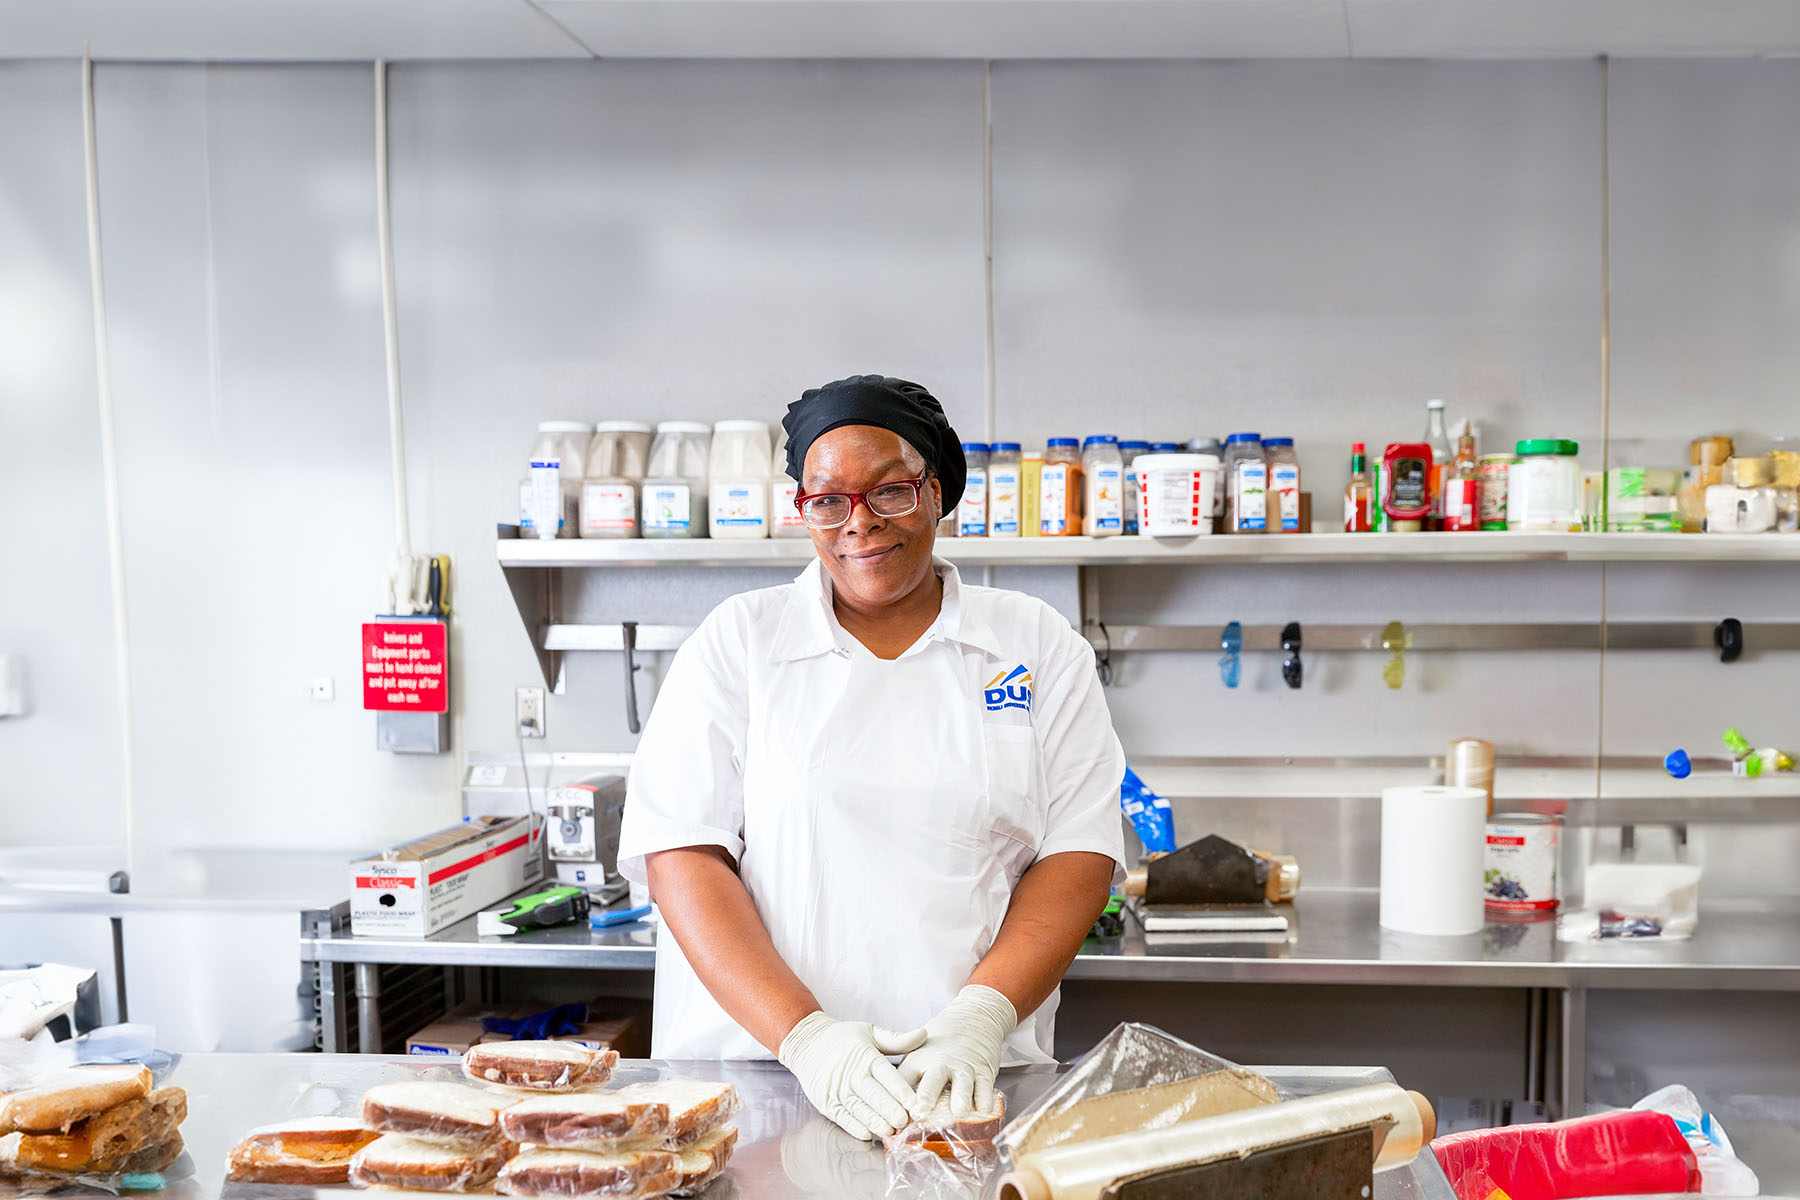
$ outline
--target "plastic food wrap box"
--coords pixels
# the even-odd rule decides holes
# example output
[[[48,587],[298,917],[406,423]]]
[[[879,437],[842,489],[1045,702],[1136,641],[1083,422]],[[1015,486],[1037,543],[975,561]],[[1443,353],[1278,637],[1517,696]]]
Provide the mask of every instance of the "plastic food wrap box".
[[[541,821],[535,814],[509,817],[479,816],[351,864],[351,928],[354,935],[428,936],[542,880],[545,872]]]

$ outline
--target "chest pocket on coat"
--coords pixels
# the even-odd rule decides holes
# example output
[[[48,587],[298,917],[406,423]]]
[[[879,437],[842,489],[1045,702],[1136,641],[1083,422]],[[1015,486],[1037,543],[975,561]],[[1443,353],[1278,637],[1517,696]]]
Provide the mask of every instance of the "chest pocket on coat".
[[[994,851],[1006,862],[1010,875],[1016,880],[1034,861],[1046,828],[1045,793],[1041,783],[1035,732],[1031,726],[983,722],[983,736],[989,833]]]

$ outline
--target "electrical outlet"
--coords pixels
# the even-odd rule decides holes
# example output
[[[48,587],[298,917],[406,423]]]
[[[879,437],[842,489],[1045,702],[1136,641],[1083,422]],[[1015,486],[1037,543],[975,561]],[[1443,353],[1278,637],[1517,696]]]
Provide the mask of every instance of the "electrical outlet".
[[[521,687],[516,689],[516,729],[521,738],[542,738],[546,737],[545,712],[545,693],[542,687]]]

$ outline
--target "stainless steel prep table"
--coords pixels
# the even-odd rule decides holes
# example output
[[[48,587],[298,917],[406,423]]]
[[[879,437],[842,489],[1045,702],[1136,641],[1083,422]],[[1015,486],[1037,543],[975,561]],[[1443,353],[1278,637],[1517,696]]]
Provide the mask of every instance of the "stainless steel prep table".
[[[1397,934],[1380,928],[1375,890],[1314,890],[1291,908],[1296,934],[1288,943],[1191,942],[1146,938],[1133,921],[1118,942],[1086,944],[1065,977],[1074,980],[1297,983],[1538,989],[1555,998],[1559,1011],[1534,1027],[1528,1052],[1539,1056],[1549,1041],[1548,1021],[1559,1021],[1559,1095],[1567,1112],[1581,1112],[1586,1085],[1586,995],[1593,989],[1800,991],[1800,898],[1754,903],[1716,903],[1703,907],[1697,934],[1688,941],[1562,944],[1555,941],[1553,922],[1489,925],[1481,934],[1447,938]],[[353,938],[343,920],[314,912],[304,922],[299,954],[306,962],[355,964],[359,1010],[375,1022],[378,1011],[374,964],[401,963],[499,967],[543,967],[648,971],[654,967],[655,928],[645,924],[600,933],[572,926],[503,938],[476,936],[472,919],[427,939]],[[327,990],[327,1023],[343,1020],[349,997]]]
[[[231,1146],[251,1128],[283,1118],[342,1110],[366,1087],[443,1064],[356,1055],[250,1055],[204,1054],[183,1057],[166,1081],[188,1089],[190,1115],[182,1130],[197,1175],[163,1194],[181,1200],[191,1197],[268,1198],[347,1193],[349,1189],[315,1189],[223,1184],[224,1161]],[[790,1073],[773,1062],[626,1062],[614,1078],[621,1082],[654,1079],[666,1073],[732,1082],[744,1105],[737,1119],[741,1137],[727,1177],[703,1192],[707,1200],[776,1200],[793,1197],[881,1198],[886,1195],[885,1159],[880,1146],[857,1142],[815,1113]],[[1426,1152],[1412,1166],[1376,1175],[1376,1200],[1453,1200],[1453,1192],[1435,1160]],[[1255,1068],[1296,1096],[1393,1080],[1382,1068]],[[1025,1107],[1055,1080],[1056,1067],[1002,1070],[999,1085],[1015,1112]]]

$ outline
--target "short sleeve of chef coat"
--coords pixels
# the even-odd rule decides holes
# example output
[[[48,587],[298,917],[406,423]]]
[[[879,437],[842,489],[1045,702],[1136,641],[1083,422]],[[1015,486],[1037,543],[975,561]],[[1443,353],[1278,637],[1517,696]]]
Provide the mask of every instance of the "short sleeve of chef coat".
[[[677,652],[659,690],[632,761],[620,837],[618,869],[627,880],[646,883],[645,856],[664,850],[701,845],[723,847],[736,862],[743,854],[743,764],[748,725],[748,677],[751,613],[739,597],[715,608]]]
[[[1120,789],[1125,769],[1125,755],[1114,730],[1104,692],[1097,675],[1093,649],[1058,612],[1040,602],[1041,640],[1048,670],[1036,673],[1033,716],[1047,790],[1045,834],[1038,851],[1038,860],[1063,852],[1085,851],[1109,856],[1114,862],[1113,886],[1122,883],[1125,874]]]

